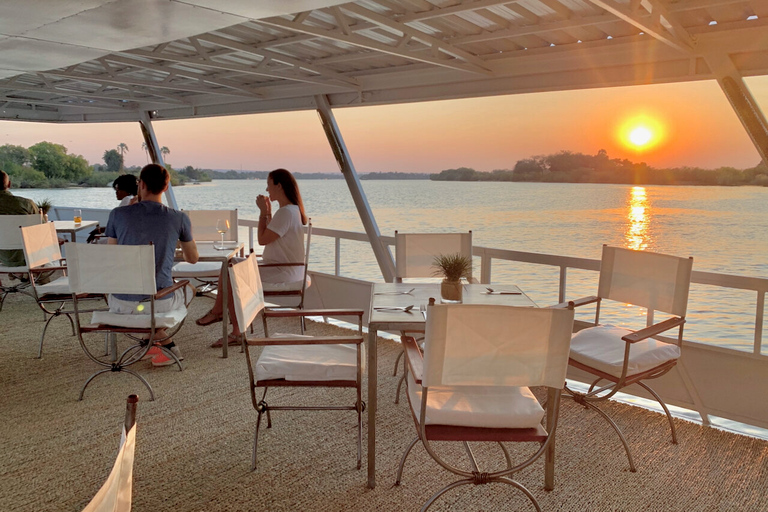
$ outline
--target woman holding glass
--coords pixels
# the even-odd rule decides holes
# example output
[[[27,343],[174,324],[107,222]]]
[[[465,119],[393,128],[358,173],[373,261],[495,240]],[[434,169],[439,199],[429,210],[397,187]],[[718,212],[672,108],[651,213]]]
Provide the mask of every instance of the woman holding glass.
[[[267,180],[267,195],[257,195],[256,203],[260,211],[258,230],[258,243],[264,246],[262,259],[265,264],[277,264],[304,261],[304,242],[303,227],[308,222],[300,192],[294,176],[286,169],[277,169],[269,173]],[[269,283],[290,283],[300,281],[304,278],[304,269],[300,266],[287,266],[283,267],[267,267],[260,269],[261,281]],[[222,320],[222,297],[218,293],[213,308],[205,315],[196,321],[197,325],[206,326]],[[230,344],[239,344],[236,322],[232,322],[235,328],[228,340]],[[279,209],[272,215],[272,201],[279,203]],[[219,340],[213,347],[220,346],[223,340]]]

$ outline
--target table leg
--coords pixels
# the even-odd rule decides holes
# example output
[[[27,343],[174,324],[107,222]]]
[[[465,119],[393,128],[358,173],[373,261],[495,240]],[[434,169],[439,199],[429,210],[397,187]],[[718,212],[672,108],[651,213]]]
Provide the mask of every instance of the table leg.
[[[376,445],[376,423],[377,401],[377,330],[373,328],[369,325],[368,362],[368,462],[367,466],[368,472],[368,487],[372,489],[375,488],[375,479],[376,469],[375,465]]]
[[[228,327],[229,321],[228,298],[228,270],[226,267],[227,263],[226,261],[221,264],[225,267],[223,272],[222,272],[221,287],[218,292],[222,294],[222,352],[222,358],[228,358]]]

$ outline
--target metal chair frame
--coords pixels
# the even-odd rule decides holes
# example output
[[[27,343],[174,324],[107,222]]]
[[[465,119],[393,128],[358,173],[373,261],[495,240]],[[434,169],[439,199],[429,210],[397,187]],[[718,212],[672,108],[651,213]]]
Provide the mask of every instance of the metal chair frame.
[[[81,310],[79,304],[84,294],[72,293],[76,331],[80,345],[87,357],[102,368],[91,375],[82,386],[78,400],[82,400],[87,387],[97,376],[108,373],[124,372],[134,376],[143,383],[150,393],[150,400],[154,401],[155,396],[152,387],[146,379],[136,372],[128,368],[142,359],[153,345],[171,338],[182,328],[186,317],[177,324],[171,328],[167,329],[165,337],[156,337],[158,329],[156,322],[155,308],[157,300],[172,294],[177,290],[189,285],[189,280],[182,280],[158,291],[141,302],[149,303],[150,327],[146,328],[101,324],[83,324],[80,320],[80,314],[93,313],[95,309]],[[108,361],[94,355],[86,343],[83,334],[104,333],[106,337]],[[135,342],[118,354],[116,339],[116,334],[122,334]],[[159,345],[165,355],[174,360],[180,372],[184,370],[181,362],[173,352]],[[151,271],[154,280],[154,259],[151,265],[143,266],[147,271]],[[184,294],[190,299],[184,301],[187,307],[191,301],[194,294]],[[78,264],[76,257],[70,262],[73,266]],[[110,247],[133,248],[138,246],[112,246]],[[104,262],[104,266],[109,266],[110,262]],[[91,244],[85,247],[99,247]],[[88,249],[78,247],[79,251]]]
[[[433,424],[427,425],[426,421],[429,391],[429,386],[422,386],[422,376],[424,372],[424,354],[418,341],[413,336],[403,336],[407,377],[406,386],[413,384],[420,386],[422,391],[421,404],[417,415],[409,393],[407,395],[417,434],[404,451],[398,467],[395,486],[401,485],[405,462],[413,447],[420,441],[429,455],[443,468],[461,478],[441,488],[430,497],[421,508],[421,512],[426,512],[437,499],[450,490],[465,485],[482,485],[494,483],[501,483],[509,485],[521,491],[531,502],[537,511],[541,510],[535,497],[524,485],[512,478],[514,474],[528,467],[545,453],[545,490],[554,490],[554,441],[558,422],[562,389],[548,386],[545,414],[546,427],[539,425],[535,428],[488,428]],[[498,443],[507,464],[504,469],[490,472],[482,471],[470,446],[470,442]],[[469,460],[470,470],[461,468],[447,461],[436,452],[431,443],[438,441],[461,442]],[[536,442],[540,445],[537,451],[523,462],[514,466],[504,442]],[[428,309],[434,307],[434,299],[430,299]],[[572,311],[574,307],[572,303],[568,308]]]
[[[16,250],[23,251],[23,245],[19,227],[24,226],[41,224],[43,222],[41,214],[31,214],[27,215],[4,215],[0,216],[0,250]],[[0,274],[7,275],[10,279],[17,278],[19,282],[15,284],[10,284],[0,283],[0,311],[2,311],[4,301],[8,294],[13,293],[22,293],[31,297],[35,298],[34,292],[29,289],[31,284],[28,278],[28,265],[16,267],[5,267],[0,264]]]
[[[570,358],[568,364],[596,377],[586,392],[579,392],[566,384],[564,397],[572,399],[587,409],[593,410],[603,417],[619,437],[626,453],[631,472],[637,472],[628,442],[617,423],[596,405],[608,400],[625,387],[636,384],[648,392],[661,406],[668,421],[673,445],[678,443],[674,421],[665,401],[644,381],[658,378],[669,372],[677,363],[677,359],[667,361],[643,372],[629,375],[628,368],[632,344],[650,338],[655,338],[661,334],[677,327],[679,331],[673,341],[682,351],[683,329],[686,321],[685,314],[673,317],[658,323],[653,324],[654,310],[652,304],[633,304],[647,308],[647,327],[633,332],[621,338],[625,343],[622,371],[619,377],[609,374]],[[600,295],[581,298],[571,302],[577,307],[595,303],[595,318],[592,326],[599,326],[600,308],[603,299],[611,299]],[[689,285],[693,258],[678,258],[686,267]],[[630,251],[630,250],[603,245],[603,262],[605,262],[607,253],[613,251]],[[605,266],[601,265],[601,283],[605,280],[609,280],[610,276],[604,275]],[[688,285],[684,290],[675,292],[684,294],[687,303]],[[656,257],[658,253],[643,253]],[[552,307],[562,307],[567,303],[563,303]],[[603,380],[608,383],[598,387]],[[662,341],[670,342],[669,338]],[[598,288],[603,289],[602,285]]]

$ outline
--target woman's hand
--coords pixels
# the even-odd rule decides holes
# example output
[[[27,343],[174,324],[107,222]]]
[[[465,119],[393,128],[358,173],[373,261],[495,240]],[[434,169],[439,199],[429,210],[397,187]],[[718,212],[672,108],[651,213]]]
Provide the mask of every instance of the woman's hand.
[[[264,195],[258,195],[256,199],[256,203],[258,208],[260,209],[261,215],[271,215],[271,203],[268,198]]]

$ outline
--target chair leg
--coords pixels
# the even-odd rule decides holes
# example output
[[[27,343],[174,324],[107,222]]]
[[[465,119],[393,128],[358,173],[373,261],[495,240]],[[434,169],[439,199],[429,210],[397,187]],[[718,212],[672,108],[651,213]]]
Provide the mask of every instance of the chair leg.
[[[100,375],[108,372],[119,371],[126,372],[132,375],[137,378],[145,385],[148,390],[150,394],[150,401],[154,401],[155,398],[153,390],[148,382],[142,376],[135,372],[124,368],[120,368],[119,370],[114,370],[112,366],[111,368],[106,368],[99,371],[90,376],[82,387],[78,400],[81,401],[83,400],[84,392],[87,387],[96,377]]]
[[[601,415],[605,419],[618,435],[625,450],[630,467],[630,472],[636,472],[636,468],[627,442],[621,430],[608,414],[603,411],[598,407],[590,402],[584,401],[582,405],[595,411]]]
[[[362,401],[358,401],[356,407],[358,419],[357,426],[358,426],[357,447],[357,470],[361,469],[362,465],[362,429],[363,425],[362,420],[362,414],[364,409],[364,405]]]
[[[268,428],[271,428],[271,422],[269,414],[269,408],[267,403],[263,400],[259,402],[257,409],[258,414],[257,417],[257,422],[255,430],[252,457],[251,471],[255,470],[257,466],[257,458],[258,438],[262,416],[266,412],[268,420]]]
[[[50,323],[59,313],[54,313],[47,317],[44,327],[40,340],[38,354],[36,359],[42,359],[42,353],[44,340],[47,329]]]
[[[396,397],[394,403],[397,404],[399,403],[399,399],[402,385],[405,381],[406,376],[404,373],[400,378],[397,386],[396,393]]]
[[[648,391],[659,403],[662,407],[667,417],[670,426],[673,444],[678,444],[675,427],[672,416],[665,403],[657,393],[651,388],[645,384],[642,381],[637,383]]]
[[[401,359],[402,359],[404,354],[404,350],[401,350],[398,355],[394,364],[393,372],[393,376],[397,375],[398,366]]]
[[[409,454],[412,449],[419,441],[418,435],[409,445],[404,452],[401,458],[396,477],[395,485],[398,486],[400,485],[405,462]]]

